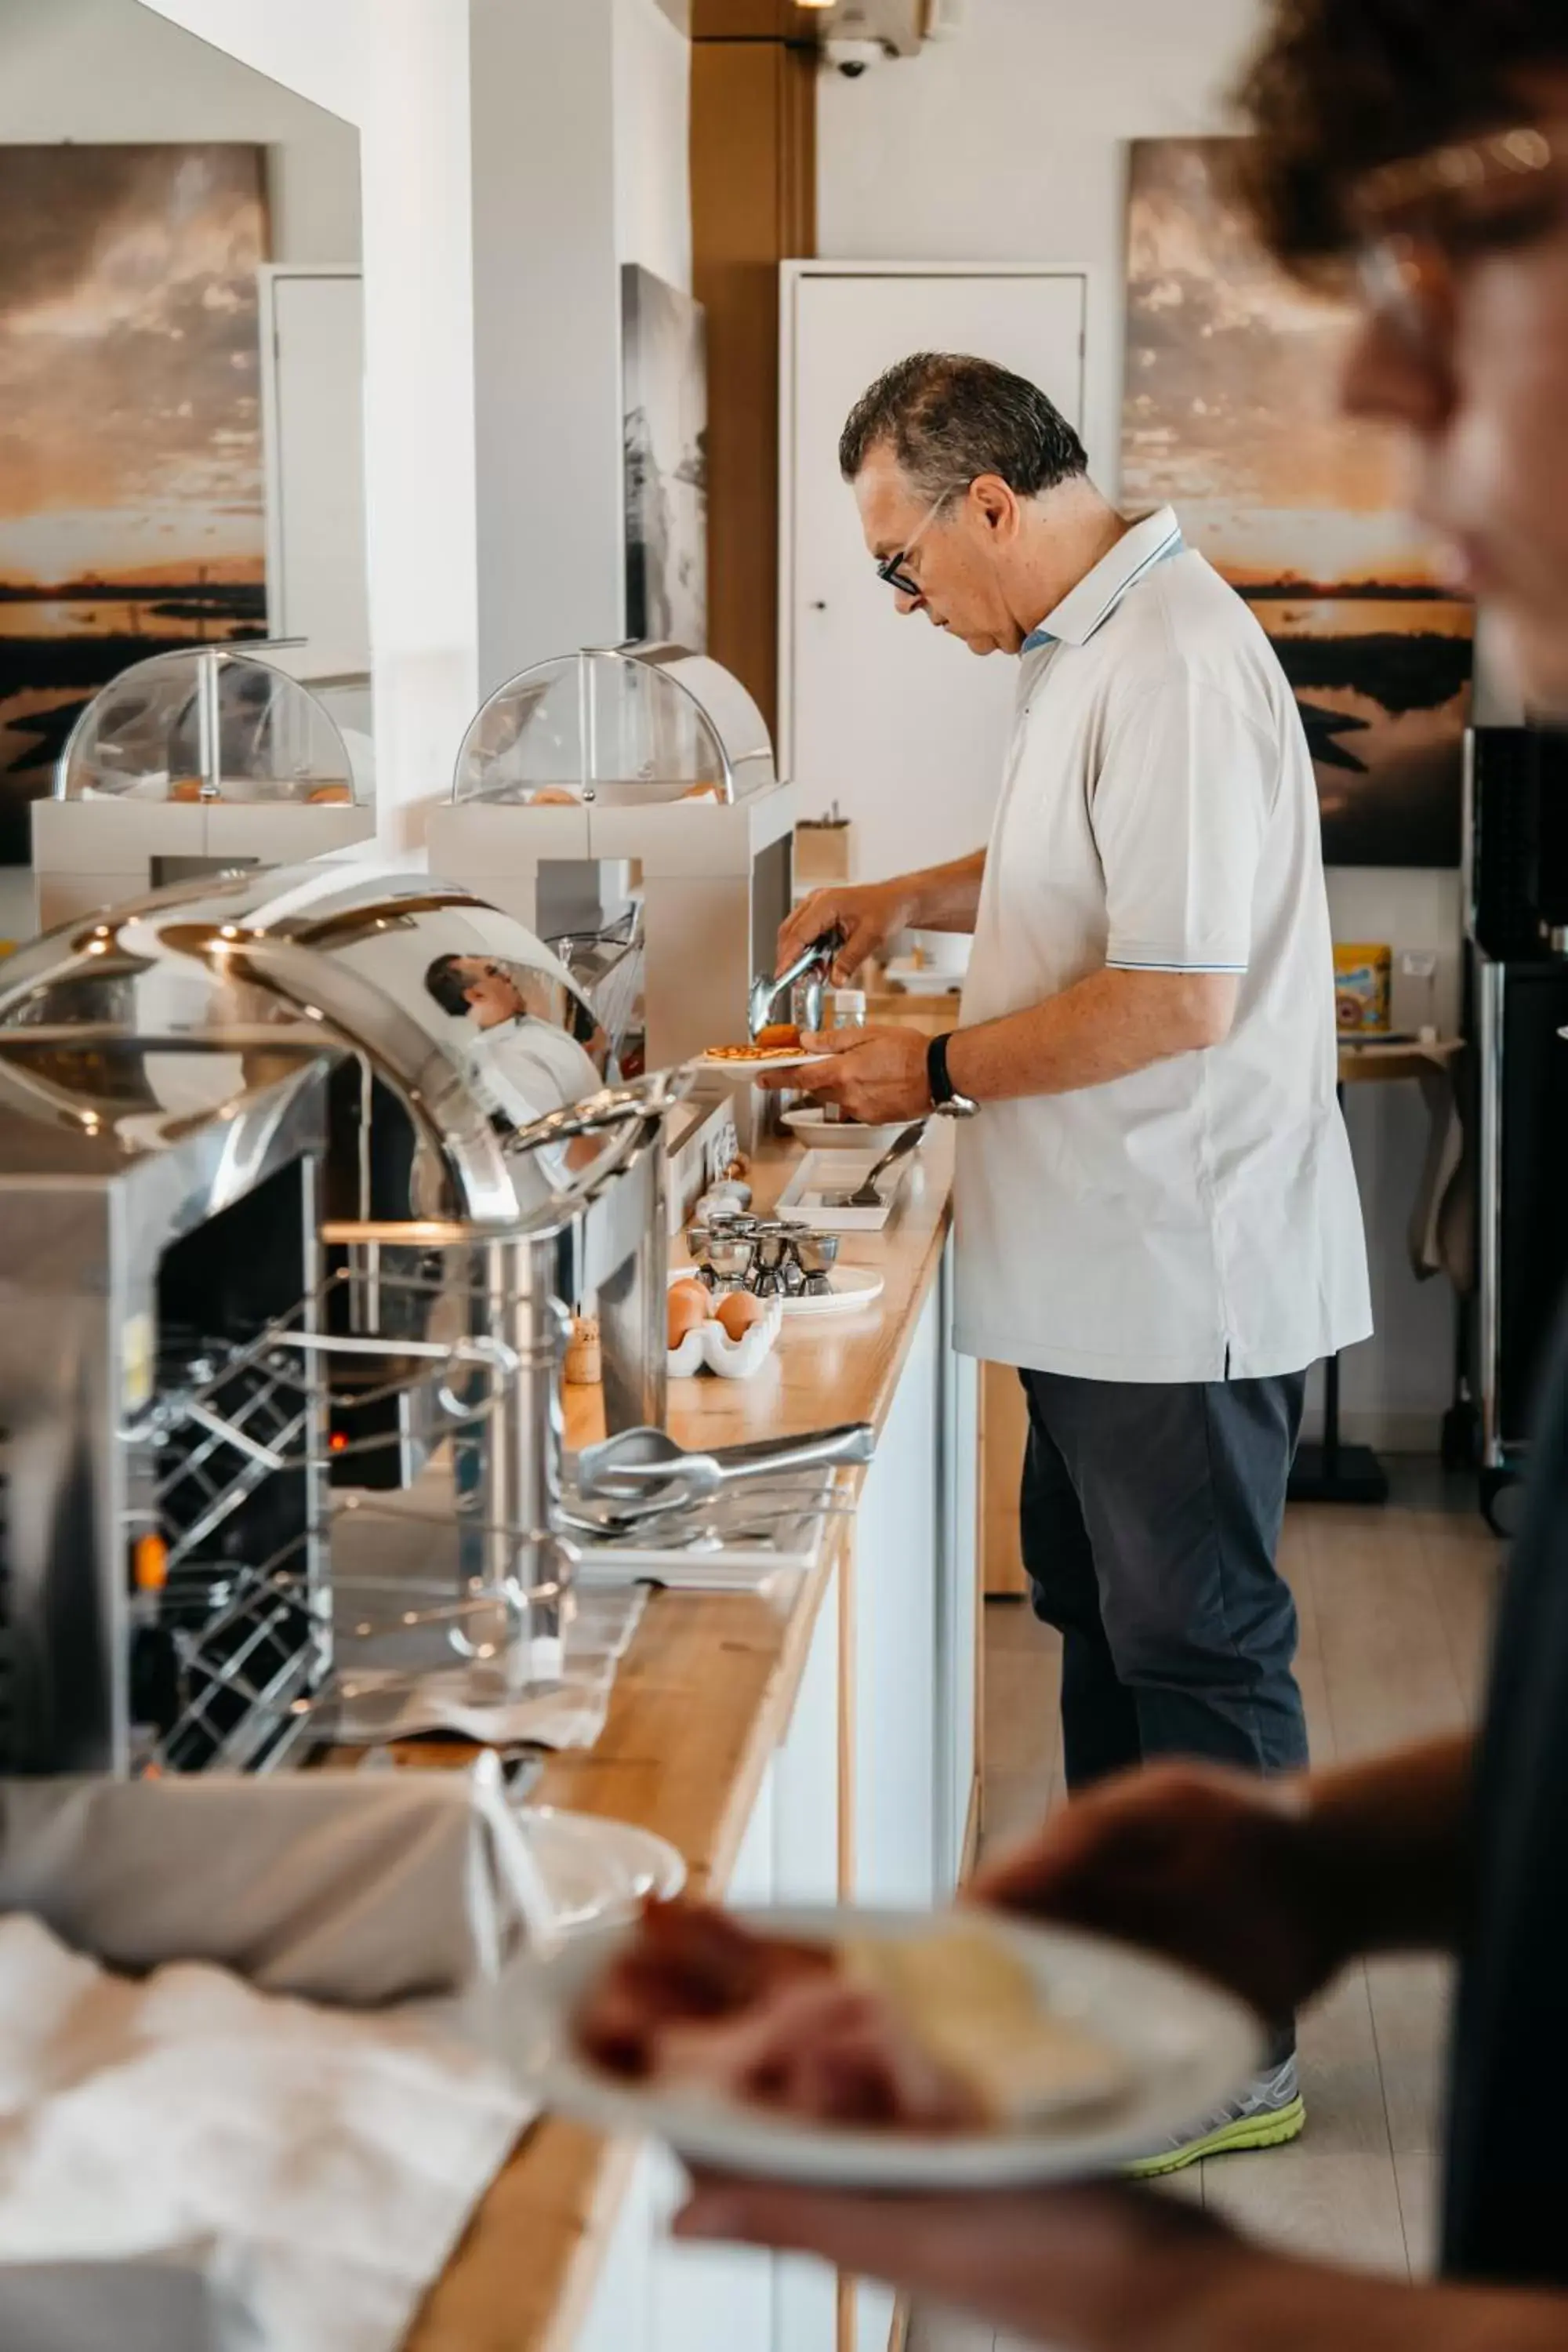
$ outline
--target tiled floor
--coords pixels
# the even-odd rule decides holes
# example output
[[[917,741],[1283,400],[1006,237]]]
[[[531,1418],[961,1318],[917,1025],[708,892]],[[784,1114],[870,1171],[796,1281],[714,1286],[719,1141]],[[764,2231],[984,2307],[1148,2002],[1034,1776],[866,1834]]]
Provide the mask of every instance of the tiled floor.
[[[1399,2275],[1420,2274],[1431,2264],[1434,2158],[1448,1982],[1446,1964],[1426,1959],[1377,1962],[1353,1969],[1301,2020],[1300,2046],[1308,2129],[1285,2149],[1219,2158],[1173,2184],[1277,2245]],[[1297,1598],[1303,1634],[1300,1665],[1315,1761],[1346,1760],[1464,1725],[1479,1701],[1500,1554],[1463,1488],[1447,1489],[1434,1469],[1395,1465],[1394,1498],[1386,1511],[1292,1509],[1280,1559]],[[985,1841],[1007,1840],[1063,1797],[1057,1709],[1058,1643],[1022,1604],[994,1603],[987,1610]],[[982,2328],[917,2313],[908,2352],[1023,2352]]]

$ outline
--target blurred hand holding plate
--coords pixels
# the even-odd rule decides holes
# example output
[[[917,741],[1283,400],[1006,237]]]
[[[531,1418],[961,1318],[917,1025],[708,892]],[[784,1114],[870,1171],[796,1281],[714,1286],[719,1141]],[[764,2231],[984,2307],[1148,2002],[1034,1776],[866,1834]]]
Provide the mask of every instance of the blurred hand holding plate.
[[[979,1911],[952,1914],[784,1908],[734,1914],[734,1925],[784,1952],[822,1956],[781,1966],[782,1999],[795,2004],[785,2038],[790,2068],[797,2071],[803,2035],[842,2047],[865,2025],[867,1995],[920,2028],[899,2055],[910,2112],[936,2127],[822,2120],[728,2090],[740,2068],[773,2063],[745,2042],[746,2017],[710,2009],[708,2064],[696,2034],[675,2042],[681,2063],[637,2076],[596,2062],[578,2038],[643,1932],[625,1927],[587,1933],[557,1954],[524,1962],[521,1982],[525,2070],[548,2103],[607,2132],[656,2136],[693,2166],[824,2186],[894,2190],[1018,2188],[1106,2174],[1197,2122],[1242,2086],[1261,2059],[1262,2027],[1236,1998],[1155,1956],[1099,1937]],[[823,2001],[823,1971],[833,1972],[863,2003],[857,2018]],[[1026,1979],[1035,2014],[1031,2022],[1019,2005]]]

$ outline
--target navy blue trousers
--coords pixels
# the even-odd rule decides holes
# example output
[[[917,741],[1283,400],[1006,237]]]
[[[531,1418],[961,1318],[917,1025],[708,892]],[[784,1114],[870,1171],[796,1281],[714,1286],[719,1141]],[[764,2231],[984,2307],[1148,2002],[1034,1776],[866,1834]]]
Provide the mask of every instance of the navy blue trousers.
[[[1030,1425],[1021,1497],[1022,1549],[1037,1614],[1063,1633],[1062,1717],[1067,1780],[1071,1790],[1155,1758],[1192,1758],[1272,1774],[1299,1769],[1308,1761],[1304,1712],[1293,1669],[1299,1633],[1293,1601],[1275,1565],[1290,1467],[1299,1433],[1307,1374],[1192,1385],[1124,1383],[1024,1371]]]

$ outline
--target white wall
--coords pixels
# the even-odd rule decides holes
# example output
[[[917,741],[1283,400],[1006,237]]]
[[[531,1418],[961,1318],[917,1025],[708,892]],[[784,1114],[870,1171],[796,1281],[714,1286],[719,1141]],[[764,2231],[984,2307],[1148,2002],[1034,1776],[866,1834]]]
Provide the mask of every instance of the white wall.
[[[666,13],[662,0],[616,0],[614,69],[616,247],[619,261],[638,263],[670,285],[690,291],[692,254],[689,161],[690,41]]]
[[[447,791],[455,751],[477,697],[478,658],[472,241],[468,12],[460,0],[150,0],[161,14],[356,126],[360,133],[365,299],[368,562],[381,850],[415,860],[421,855],[427,807]]]
[[[472,0],[473,205],[481,685],[486,692],[528,664],[586,645],[616,643],[626,633],[619,265],[637,260],[678,287],[689,289],[689,41],[654,0]]]
[[[352,125],[255,73],[134,0],[6,0],[0,15],[0,143],[239,142],[267,145],[272,260],[352,263],[359,259],[359,141]]]
[[[819,250],[826,258],[1027,260],[1086,265],[1091,273],[1086,362],[1086,437],[1096,478],[1113,495],[1119,488],[1123,318],[1126,144],[1132,137],[1213,133],[1226,129],[1223,101],[1261,21],[1257,0],[970,0],[959,37],[906,63],[891,63],[852,83],[830,73],[821,83],[818,136]],[[1405,1230],[1423,1160],[1426,1129],[1415,1087],[1363,1087],[1351,1093],[1348,1114],[1369,1226],[1378,1336],[1347,1360],[1342,1398],[1350,1433],[1398,1445],[1431,1444],[1451,1392],[1455,1302],[1444,1281],[1417,1285],[1406,1264]],[[1448,1016],[1458,1004],[1460,898],[1457,875],[1341,869],[1329,877],[1336,936],[1439,950]]]
[[[1091,463],[1101,484],[1113,491],[1120,475],[1125,142],[1133,136],[1197,134],[1221,128],[1221,97],[1260,19],[1256,0],[970,0],[958,37],[851,81],[830,72],[821,80],[818,130],[818,250],[824,257],[1014,259],[1089,267],[1090,277],[1085,420]]]

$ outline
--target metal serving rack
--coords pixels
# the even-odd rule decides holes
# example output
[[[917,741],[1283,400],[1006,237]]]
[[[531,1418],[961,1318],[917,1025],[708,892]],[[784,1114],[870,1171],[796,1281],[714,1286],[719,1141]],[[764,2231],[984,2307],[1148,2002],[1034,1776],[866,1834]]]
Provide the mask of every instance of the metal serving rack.
[[[362,1268],[347,1267],[242,1342],[167,1334],[153,1402],[124,1433],[128,1444],[147,1449],[159,1466],[141,1521],[132,1629],[156,1637],[153,1668],[175,1683],[138,1712],[167,1726],[139,1760],[143,1772],[231,1768],[277,1759],[330,1696],[333,1654],[333,1580],[325,1542],[333,1517],[354,1497],[332,1501],[327,1473],[402,1442],[395,1426],[355,1437],[331,1426],[337,1416],[417,1390],[433,1408],[438,1429],[454,1435],[489,1422],[516,1385],[518,1357],[504,1342],[479,1331],[447,1339],[329,1328],[344,1311],[363,1324],[356,1297],[367,1279]],[[213,1545],[279,1474],[305,1472],[317,1502],[307,1519],[259,1560],[214,1559]],[[496,1585],[455,1595],[439,1615],[459,1630],[465,1618],[504,1609],[509,1619],[525,1623],[533,1589],[518,1572],[527,1531],[512,1526]],[[412,1297],[422,1306],[449,1286],[375,1265],[373,1279],[377,1306]],[[395,1366],[383,1380],[335,1388],[327,1367],[372,1360]]]

